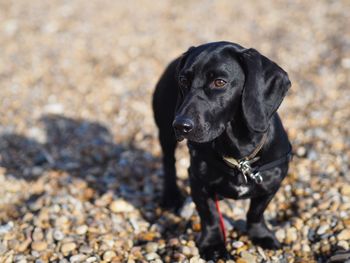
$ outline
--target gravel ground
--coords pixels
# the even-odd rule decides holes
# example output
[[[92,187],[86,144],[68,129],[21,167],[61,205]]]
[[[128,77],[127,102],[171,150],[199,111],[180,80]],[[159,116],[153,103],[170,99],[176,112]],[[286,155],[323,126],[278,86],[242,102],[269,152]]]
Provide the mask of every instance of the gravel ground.
[[[287,128],[296,153],[288,177],[265,213],[269,223],[285,246],[279,251],[265,251],[252,245],[245,233],[244,217],[248,202],[227,200],[220,203],[229,232],[227,247],[236,262],[325,262],[339,251],[348,251],[350,246],[350,124],[350,4],[349,0],[329,1],[322,0],[298,1],[142,1],[109,1],[17,0],[0,2],[0,86],[1,90],[0,127],[0,262],[181,262],[201,262],[194,241],[199,229],[199,219],[189,198],[179,216],[163,211],[158,206],[162,178],[159,147],[150,105],[151,95],[157,79],[168,62],[190,46],[210,41],[227,40],[257,49],[280,64],[289,74],[293,84],[291,91],[279,111]],[[179,183],[184,191],[189,191],[186,171],[188,164],[186,148],[183,143],[177,153],[178,161]]]

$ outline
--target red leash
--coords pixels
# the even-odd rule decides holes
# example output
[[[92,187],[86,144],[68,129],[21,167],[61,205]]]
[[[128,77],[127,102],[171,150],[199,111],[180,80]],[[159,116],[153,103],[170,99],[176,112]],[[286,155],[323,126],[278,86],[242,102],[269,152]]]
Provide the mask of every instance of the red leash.
[[[224,242],[226,243],[226,233],[223,217],[220,211],[219,205],[219,201],[217,195],[215,195],[215,202],[216,208],[218,212],[219,216],[219,221],[221,230],[224,238]]]

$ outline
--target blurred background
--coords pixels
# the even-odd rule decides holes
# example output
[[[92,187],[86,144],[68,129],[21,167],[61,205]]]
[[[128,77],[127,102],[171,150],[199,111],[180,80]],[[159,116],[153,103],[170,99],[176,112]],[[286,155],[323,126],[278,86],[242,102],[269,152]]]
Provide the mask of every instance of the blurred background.
[[[229,234],[228,248],[234,259],[241,262],[325,262],[337,252],[350,250],[350,188],[349,184],[350,138],[350,2],[346,0],[332,1],[235,1],[229,0],[181,1],[125,1],[1,0],[0,8],[0,262],[93,262],[180,261],[201,262],[194,241],[199,228],[197,215],[189,198],[180,216],[160,210],[158,204],[161,188],[160,150],[151,109],[151,98],[155,83],[168,63],[192,46],[212,41],[227,40],[255,49],[276,62],[289,73],[293,85],[279,111],[294,147],[295,157],[287,179],[266,213],[267,220],[277,232],[278,239],[286,244],[282,251],[264,251],[251,244],[244,232],[244,218],[247,201],[234,202],[224,201],[222,205]],[[177,154],[179,183],[184,191],[189,191],[186,170],[188,166],[187,152],[183,142]]]

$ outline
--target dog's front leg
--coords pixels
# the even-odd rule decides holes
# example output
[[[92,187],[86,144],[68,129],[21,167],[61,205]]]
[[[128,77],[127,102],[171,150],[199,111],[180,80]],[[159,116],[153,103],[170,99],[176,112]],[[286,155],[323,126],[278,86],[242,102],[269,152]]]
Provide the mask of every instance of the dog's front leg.
[[[203,184],[201,180],[197,178],[192,174],[190,172],[190,176],[191,192],[192,198],[195,204],[200,217],[201,223],[201,233],[199,237],[196,242],[200,252],[201,257],[207,260],[229,259],[229,255],[227,251],[225,246],[225,242],[223,232],[220,226],[220,222],[219,213],[216,208],[214,196],[209,193],[206,188]]]
[[[253,242],[253,243],[267,249],[277,249],[281,248],[281,244],[277,239],[272,231],[266,226],[263,214],[266,208],[273,197],[275,193],[267,195],[255,198],[252,198],[249,209],[247,215],[247,224],[248,234]]]

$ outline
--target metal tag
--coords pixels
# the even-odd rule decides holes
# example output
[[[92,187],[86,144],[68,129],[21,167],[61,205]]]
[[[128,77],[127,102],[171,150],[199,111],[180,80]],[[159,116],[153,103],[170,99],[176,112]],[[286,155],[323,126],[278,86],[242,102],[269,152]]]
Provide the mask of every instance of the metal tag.
[[[248,177],[255,181],[255,183],[260,184],[263,182],[263,179],[260,173],[258,172],[254,173],[252,168],[250,164],[256,161],[256,159],[251,159],[253,160],[241,160],[237,163],[239,164],[238,168],[242,173],[247,184],[247,177]]]

